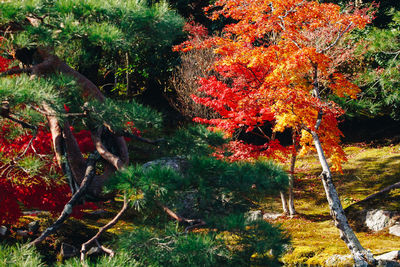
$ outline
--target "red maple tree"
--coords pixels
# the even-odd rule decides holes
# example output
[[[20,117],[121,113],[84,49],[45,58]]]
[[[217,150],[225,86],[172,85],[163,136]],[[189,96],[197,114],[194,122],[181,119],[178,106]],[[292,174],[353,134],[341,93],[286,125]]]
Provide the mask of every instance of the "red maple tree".
[[[363,248],[349,226],[332,180],[331,168],[341,172],[341,163],[347,159],[339,142],[342,134],[338,128],[338,119],[344,112],[336,103],[330,100],[330,96],[355,98],[360,91],[340,70],[341,65],[346,59],[346,53],[353,44],[346,36],[352,29],[363,28],[372,19],[369,10],[348,9],[342,13],[338,5],[304,0],[273,0],[269,1],[253,0],[219,0],[207,9],[212,20],[225,17],[235,22],[225,26],[221,34],[217,36],[211,36],[200,43],[195,37],[176,48],[183,50],[213,48],[215,55],[214,71],[216,75],[202,78],[200,90],[208,97],[193,96],[195,101],[213,109],[221,116],[216,119],[195,118],[196,121],[212,125],[214,129],[222,130],[231,136],[239,130],[250,132],[257,131],[265,136],[266,141],[263,146],[230,145],[243,151],[258,151],[259,153],[241,153],[247,157],[266,155],[277,159],[281,156],[289,158],[287,153],[292,154],[292,161],[296,158],[298,145],[300,155],[312,151],[316,151],[323,170],[321,176],[333,217],[343,239],[353,254],[356,264],[361,264],[374,261],[371,254]],[[275,133],[282,132],[289,128],[293,135],[293,146],[284,149],[276,144]],[[272,134],[268,137],[261,128],[268,123],[272,125]]]

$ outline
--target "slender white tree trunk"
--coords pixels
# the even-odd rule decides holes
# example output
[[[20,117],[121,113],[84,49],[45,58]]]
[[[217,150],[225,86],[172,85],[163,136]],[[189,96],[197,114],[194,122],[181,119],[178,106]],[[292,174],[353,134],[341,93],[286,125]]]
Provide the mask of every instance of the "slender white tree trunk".
[[[315,130],[310,129],[306,129],[312,136],[314,143],[322,169],[321,177],[324,188],[330,209],[330,213],[333,218],[335,225],[339,230],[341,239],[345,242],[353,257],[356,266],[363,266],[376,265],[376,261],[371,252],[363,248],[351,227],[350,226],[346,217],[337,192],[332,180],[332,176],[329,165],[326,158],[317,132],[321,124],[323,115],[322,111],[320,109],[315,126]],[[314,64],[313,91],[313,95],[321,100],[318,83],[318,64]]]
[[[297,151],[295,150],[292,155],[290,169],[289,181],[288,198],[288,202],[289,214],[290,216],[294,216],[296,213],[294,205],[294,196],[293,191],[294,181],[295,175],[294,177],[296,159]]]
[[[355,266],[366,266],[375,264],[375,260],[370,252],[363,248],[355,234],[350,226],[346,217],[342,206],[335,187],[333,183],[332,178],[331,172],[328,164],[317,133],[313,131],[311,131],[313,138],[314,143],[317,150],[319,160],[322,167],[322,172],[321,177],[330,209],[330,211],[335,223],[335,226],[339,229],[340,233],[340,238],[345,242],[352,254],[355,262]]]
[[[280,191],[280,195],[282,204],[283,213],[285,214],[289,214],[289,212],[288,208],[287,203],[284,192]]]

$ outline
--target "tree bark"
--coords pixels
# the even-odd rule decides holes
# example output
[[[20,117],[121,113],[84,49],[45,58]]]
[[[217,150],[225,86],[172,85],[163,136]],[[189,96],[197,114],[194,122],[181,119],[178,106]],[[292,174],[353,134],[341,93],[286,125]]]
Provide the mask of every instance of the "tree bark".
[[[329,165],[326,158],[317,132],[322,122],[323,114],[322,110],[319,109],[315,125],[315,131],[306,127],[305,128],[312,136],[314,143],[322,169],[321,177],[328,203],[330,208],[330,212],[336,226],[339,230],[341,239],[345,242],[353,257],[356,266],[364,266],[375,265],[376,261],[373,256],[372,253],[363,248],[361,244],[350,226],[346,217],[337,192],[332,180],[332,176]],[[313,95],[319,100],[321,100],[318,81],[318,64],[312,63],[314,68],[313,79]]]
[[[53,145],[53,147],[55,154],[57,162],[60,168],[62,168],[63,162],[62,163],[63,150],[62,141],[63,143],[62,137],[62,133],[61,128],[59,125],[57,117],[54,115],[46,115],[47,120],[49,125],[50,132],[52,137]],[[42,106],[43,110],[48,114],[54,114],[54,110],[49,106],[45,103],[43,103]]]
[[[289,214],[290,216],[294,216],[296,213],[296,211],[294,205],[294,196],[293,192],[294,180],[294,176],[296,159],[297,151],[295,147],[295,150],[292,155],[290,169],[289,181],[288,198],[288,202]]]
[[[282,204],[283,213],[285,214],[289,214],[289,212],[286,199],[284,192],[280,191],[280,195]]]
[[[57,220],[52,224],[52,226],[47,228],[39,237],[32,241],[29,245],[36,245],[40,243],[46,239],[50,235],[54,233],[70,216],[72,214],[73,208],[84,196],[90,184],[94,177],[95,171],[95,167],[96,163],[99,158],[98,153],[89,155],[88,163],[86,169],[85,176],[78,190],[65,205],[63,210],[61,214]]]
[[[317,132],[311,131],[315,147],[317,148],[318,158],[322,167],[321,177],[324,188],[332,216],[334,220],[336,226],[339,230],[340,234],[340,238],[345,242],[351,252],[355,262],[355,266],[363,266],[374,265],[376,261],[373,257],[372,253],[363,248],[355,234],[350,226],[346,217],[334,184],[333,184],[331,172],[323,150]]]
[[[63,147],[63,141],[65,146],[69,167],[77,184],[80,185],[83,179],[85,172],[86,161],[83,157],[76,140],[69,128],[68,122],[62,130],[61,128],[53,110],[49,106],[44,103],[42,106],[48,120],[52,136],[54,148],[58,164],[62,167]],[[70,67],[55,55],[49,53],[44,49],[38,48],[36,53],[43,60],[38,64],[31,67],[32,74],[40,76],[47,76],[56,73],[62,73],[74,77],[81,88],[83,98],[94,98],[100,101],[104,101],[105,97],[101,92],[96,85],[83,75]],[[103,143],[101,136],[95,136],[94,141],[96,149],[106,162],[104,173],[99,176],[95,176],[87,191],[94,196],[101,196],[102,187],[107,179],[116,169],[120,169],[129,162],[129,156],[127,146],[123,137],[110,133],[109,139],[118,155],[113,154],[109,150]]]

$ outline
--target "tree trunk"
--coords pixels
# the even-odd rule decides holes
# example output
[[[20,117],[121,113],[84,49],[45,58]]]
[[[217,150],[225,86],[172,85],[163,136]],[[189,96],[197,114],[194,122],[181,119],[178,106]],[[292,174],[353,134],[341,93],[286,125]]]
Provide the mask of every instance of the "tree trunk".
[[[317,131],[322,123],[323,111],[319,110],[314,130],[307,128],[306,129],[312,136],[314,143],[322,169],[321,177],[324,188],[330,209],[331,216],[332,216],[336,226],[339,230],[341,239],[346,243],[353,257],[356,266],[362,266],[375,265],[376,261],[373,257],[372,253],[363,248],[348,222],[335,187],[333,183],[331,171],[323,150]],[[321,100],[318,82],[318,65],[313,63],[312,62],[314,68],[313,87],[313,96]]]
[[[342,206],[335,187],[333,183],[332,178],[331,172],[328,164],[317,133],[313,131],[311,131],[313,139],[318,155],[319,160],[323,170],[321,176],[322,181],[330,209],[330,211],[335,223],[335,225],[339,230],[341,239],[345,242],[351,252],[355,262],[355,266],[363,266],[374,265],[376,261],[375,260],[370,252],[363,248],[355,234],[350,226],[346,217]]]
[[[288,199],[289,216],[294,216],[296,213],[294,205],[294,197],[293,193],[294,177],[295,167],[297,151],[296,148],[293,152],[291,160],[290,171],[289,180]]]
[[[289,214],[289,212],[286,199],[284,194],[281,190],[280,192],[280,194],[282,205],[283,213],[285,214]]]

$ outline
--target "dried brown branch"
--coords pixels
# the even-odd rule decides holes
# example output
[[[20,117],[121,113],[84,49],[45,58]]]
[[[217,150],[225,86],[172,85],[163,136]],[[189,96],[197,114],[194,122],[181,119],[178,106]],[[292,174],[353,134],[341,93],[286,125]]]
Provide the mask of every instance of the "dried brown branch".
[[[84,262],[86,253],[87,253],[87,248],[94,242],[96,243],[99,248],[108,254],[110,254],[112,257],[114,253],[110,250],[104,247],[99,244],[98,239],[104,232],[111,228],[118,222],[120,218],[127,209],[128,208],[129,200],[125,194],[124,198],[123,205],[121,209],[117,215],[109,222],[98,230],[97,234],[94,236],[89,240],[83,244],[82,243],[81,252],[81,262]]]

